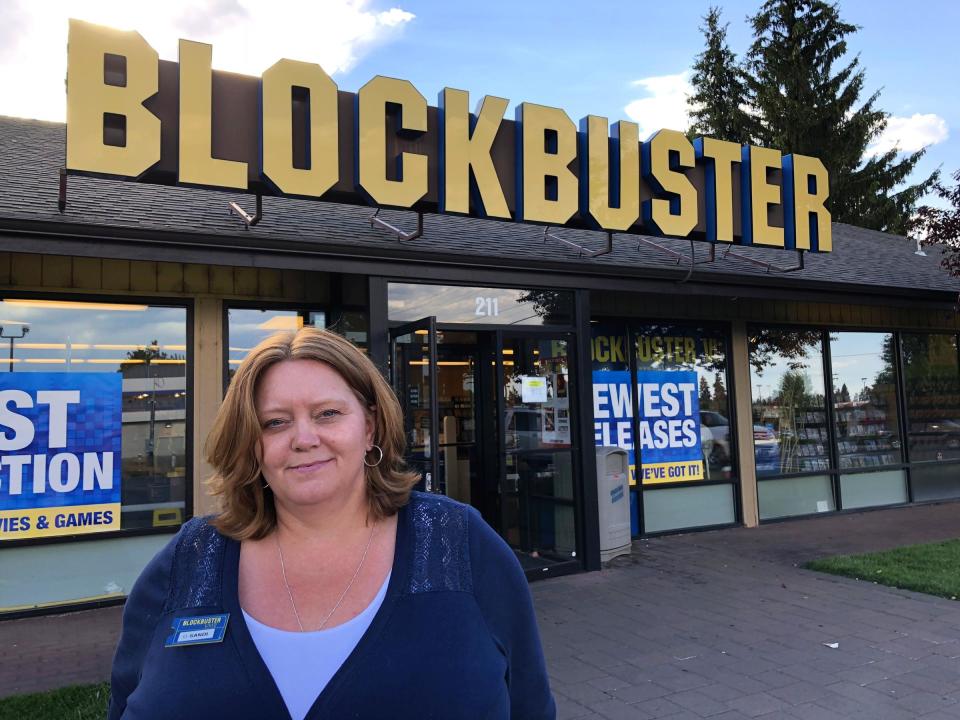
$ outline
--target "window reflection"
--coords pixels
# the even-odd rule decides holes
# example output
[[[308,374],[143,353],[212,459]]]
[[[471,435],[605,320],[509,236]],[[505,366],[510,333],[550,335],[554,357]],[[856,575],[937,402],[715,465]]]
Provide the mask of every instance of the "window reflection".
[[[955,335],[903,333],[902,338],[902,349],[907,412],[907,434],[911,461],[940,461],[960,458],[960,370],[958,366],[957,341]]]
[[[896,347],[893,334],[858,332],[841,332],[831,335],[831,361],[837,446],[840,469],[872,468],[900,463],[902,459],[896,397]]]
[[[821,331],[769,328],[749,328],[754,447],[757,474],[761,477],[800,472],[822,472],[830,469],[828,429],[824,394],[822,344]]]
[[[572,320],[572,293],[547,290],[532,290],[501,288],[447,286],[405,283],[388,283],[388,313],[390,321],[412,321],[434,315],[438,322],[468,324],[526,325],[569,324]]]

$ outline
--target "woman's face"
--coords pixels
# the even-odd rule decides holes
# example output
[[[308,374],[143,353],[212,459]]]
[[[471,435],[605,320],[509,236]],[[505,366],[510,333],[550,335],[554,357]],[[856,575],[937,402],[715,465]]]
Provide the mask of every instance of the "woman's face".
[[[270,485],[279,506],[313,505],[331,500],[342,502],[357,494],[365,494],[363,457],[372,443],[373,425],[371,416],[338,372],[322,362],[299,359],[278,362],[266,370],[260,379],[255,398],[255,405],[262,433],[259,454],[263,476]]]

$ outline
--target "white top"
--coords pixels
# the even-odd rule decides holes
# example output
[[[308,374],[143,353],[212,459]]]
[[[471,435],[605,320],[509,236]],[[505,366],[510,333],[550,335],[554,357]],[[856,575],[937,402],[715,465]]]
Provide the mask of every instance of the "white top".
[[[243,615],[250,634],[259,653],[273,677],[293,720],[302,720],[330,680],[352,652],[370,625],[384,599],[391,575],[389,572],[379,591],[368,607],[351,620],[329,629],[308,632],[286,631],[264,625],[243,610]]]

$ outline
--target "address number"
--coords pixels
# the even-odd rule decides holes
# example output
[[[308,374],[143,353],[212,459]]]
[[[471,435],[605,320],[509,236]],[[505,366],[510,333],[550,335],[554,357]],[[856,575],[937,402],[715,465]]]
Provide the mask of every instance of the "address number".
[[[499,311],[498,298],[494,297],[475,297],[475,316],[480,317],[495,317],[499,315]]]

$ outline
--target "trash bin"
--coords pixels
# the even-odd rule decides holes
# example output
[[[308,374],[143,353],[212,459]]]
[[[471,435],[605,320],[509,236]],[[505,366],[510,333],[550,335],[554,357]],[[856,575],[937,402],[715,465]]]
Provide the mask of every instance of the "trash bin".
[[[629,471],[628,452],[621,447],[596,447],[600,541],[601,560],[606,562],[620,555],[631,554],[631,525],[629,495]]]

